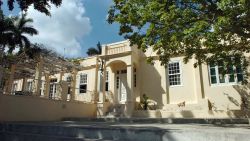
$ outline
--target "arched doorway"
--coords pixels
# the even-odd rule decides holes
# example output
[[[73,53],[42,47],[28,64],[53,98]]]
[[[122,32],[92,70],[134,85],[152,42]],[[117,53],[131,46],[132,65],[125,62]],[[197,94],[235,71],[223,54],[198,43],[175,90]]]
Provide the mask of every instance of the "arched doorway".
[[[113,90],[112,90],[114,94],[114,101],[115,103],[124,104],[127,100],[128,94],[128,90],[127,73],[127,66],[125,62],[121,61],[113,61],[108,64],[107,67],[111,67],[110,68],[113,74]]]

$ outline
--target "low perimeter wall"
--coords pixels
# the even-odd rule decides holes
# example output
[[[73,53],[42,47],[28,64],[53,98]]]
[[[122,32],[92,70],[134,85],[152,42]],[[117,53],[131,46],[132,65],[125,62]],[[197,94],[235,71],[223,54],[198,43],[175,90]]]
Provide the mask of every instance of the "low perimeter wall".
[[[89,104],[78,102],[70,102],[46,99],[37,97],[27,96],[6,95],[0,94],[0,121],[58,121],[66,117],[96,117],[96,104]]]

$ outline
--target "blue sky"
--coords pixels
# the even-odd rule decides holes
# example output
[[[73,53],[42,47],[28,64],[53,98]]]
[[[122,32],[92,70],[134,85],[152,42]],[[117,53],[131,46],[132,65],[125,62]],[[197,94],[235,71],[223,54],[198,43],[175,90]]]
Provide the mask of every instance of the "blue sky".
[[[112,3],[112,0],[63,0],[62,6],[58,8],[52,7],[51,12],[52,16],[50,17],[44,15],[36,11],[31,7],[29,8],[28,13],[28,17],[33,18],[34,20],[33,26],[39,30],[39,35],[34,37],[30,37],[31,42],[43,43],[48,47],[67,57],[82,57],[86,56],[86,52],[89,47],[95,47],[98,41],[104,44],[120,41],[125,39],[118,35],[119,29],[119,24],[108,24],[106,20],[107,14],[109,8]],[[12,11],[8,11],[6,5],[2,7],[6,15],[12,14],[13,15],[17,15],[20,11],[16,5],[15,9]]]

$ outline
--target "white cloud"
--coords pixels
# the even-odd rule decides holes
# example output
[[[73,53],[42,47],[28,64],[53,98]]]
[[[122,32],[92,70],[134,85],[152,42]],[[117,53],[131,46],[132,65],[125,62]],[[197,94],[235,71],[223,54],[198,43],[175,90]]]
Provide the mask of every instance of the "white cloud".
[[[64,0],[61,6],[57,8],[53,5],[50,10],[51,14],[51,17],[45,15],[37,11],[31,6],[28,10],[28,16],[34,20],[33,26],[39,31],[39,35],[34,36],[29,38],[31,41],[37,43],[41,43],[50,48],[63,55],[64,53],[64,47],[65,49],[65,56],[70,57],[75,57],[80,56],[84,54],[81,48],[80,41],[82,41],[84,36],[90,33],[92,27],[91,26],[90,19],[84,15],[85,11],[84,5],[82,4],[80,0]]]

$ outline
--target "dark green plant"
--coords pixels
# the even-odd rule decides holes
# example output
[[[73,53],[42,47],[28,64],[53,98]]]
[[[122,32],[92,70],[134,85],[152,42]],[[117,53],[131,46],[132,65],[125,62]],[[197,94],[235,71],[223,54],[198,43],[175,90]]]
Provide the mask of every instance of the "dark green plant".
[[[168,64],[170,58],[177,55],[183,55],[185,64],[190,58],[194,57],[197,60],[194,64],[195,67],[203,63],[208,63],[222,58],[226,62],[230,62],[232,57],[239,55],[243,56],[243,54],[250,51],[250,4],[250,0],[113,0],[113,4],[109,10],[108,21],[110,23],[120,23],[120,30],[119,34],[130,40],[131,44],[136,44],[142,51],[146,51],[149,46],[152,46],[154,51],[156,52],[163,66],[164,65]],[[150,57],[147,61],[153,61]]]
[[[149,101],[149,97],[147,96],[145,95],[147,94],[143,94],[142,99],[140,103],[142,105],[143,109],[143,110],[147,110],[148,108]]]
[[[9,53],[13,53],[12,52],[17,46],[19,47],[19,51],[22,52],[25,50],[28,50],[31,46],[31,44],[27,36],[25,35],[31,35],[29,36],[37,35],[38,33],[38,32],[34,27],[29,24],[33,22],[34,21],[30,18],[26,18],[26,14],[21,14],[23,15],[19,18],[20,17],[15,17],[13,23],[14,21],[14,25],[13,29],[9,32],[12,32],[13,36],[12,35],[12,40],[14,44],[14,45],[9,46]]]
[[[60,6],[62,2],[62,0],[8,0],[8,2],[7,2],[9,10],[13,11],[15,2],[21,10],[21,11],[25,11],[27,10],[29,6],[33,5],[35,10],[39,11],[39,12],[47,14],[45,15],[50,15],[49,8],[50,10],[51,5]],[[4,0],[0,0],[0,8],[2,7],[3,1]]]
[[[98,42],[95,49],[95,47],[93,47],[89,48],[87,52],[87,55],[90,56],[97,55],[101,54],[102,50],[102,48],[100,42]]]

